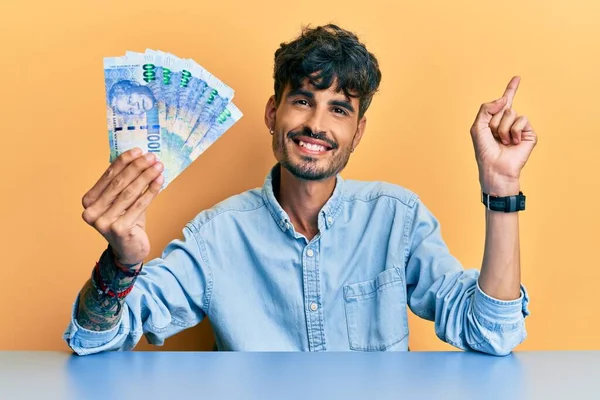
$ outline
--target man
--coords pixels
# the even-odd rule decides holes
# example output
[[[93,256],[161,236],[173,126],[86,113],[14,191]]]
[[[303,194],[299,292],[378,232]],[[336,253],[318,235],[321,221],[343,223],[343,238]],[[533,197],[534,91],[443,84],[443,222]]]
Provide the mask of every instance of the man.
[[[504,356],[524,340],[528,298],[520,282],[518,216],[519,174],[536,143],[536,136],[525,116],[520,117],[510,108],[520,79],[513,77],[501,99],[482,105],[471,130],[486,210],[486,242],[481,271],[464,269],[449,252],[441,237],[439,223],[414,192],[388,183],[344,180],[339,175],[367,129],[365,113],[382,79],[377,60],[353,34],[333,25],[304,30],[298,38],[275,51],[274,95],[266,102],[265,123],[273,138],[273,150],[278,163],[266,177],[263,187],[234,196],[197,215],[183,230],[183,239],[171,241],[160,257],[142,265],[151,248],[145,230],[145,211],[162,184],[161,163],[137,149],[122,154],[83,198],[84,220],[104,236],[109,244],[74,304],[72,319],[64,338],[77,354],[133,348],[144,333],[150,342],[159,345],[168,337],[210,318],[219,350],[389,350],[406,351],[408,347],[407,305],[419,317],[434,321],[436,336],[457,348]],[[495,198],[506,202],[513,212],[493,211]]]
[[[152,91],[147,87],[141,86],[134,81],[122,80],[114,84],[111,88],[108,96],[110,100],[109,103],[116,113],[128,115],[140,115],[146,113],[154,107],[155,101]]]

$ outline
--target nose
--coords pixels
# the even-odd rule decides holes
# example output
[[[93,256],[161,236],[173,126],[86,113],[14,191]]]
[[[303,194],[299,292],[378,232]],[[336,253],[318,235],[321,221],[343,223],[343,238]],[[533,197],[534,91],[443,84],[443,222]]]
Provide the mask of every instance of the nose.
[[[313,107],[305,123],[306,126],[311,129],[312,133],[323,133],[326,131],[325,126],[325,112],[318,107]]]

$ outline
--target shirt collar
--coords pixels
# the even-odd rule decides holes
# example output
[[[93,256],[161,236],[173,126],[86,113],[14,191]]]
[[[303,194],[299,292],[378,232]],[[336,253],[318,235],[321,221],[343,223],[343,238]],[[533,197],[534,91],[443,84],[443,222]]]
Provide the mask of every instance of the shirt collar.
[[[274,184],[278,184],[280,177],[280,165],[278,162],[266,176],[262,189],[262,196],[265,203],[275,221],[283,232],[287,231],[291,226],[290,219],[277,200],[274,193]],[[344,181],[340,174],[337,174],[334,191],[326,203],[319,212],[318,221],[318,226],[320,230],[324,227],[329,228],[331,227],[341,212],[341,207],[343,203]]]

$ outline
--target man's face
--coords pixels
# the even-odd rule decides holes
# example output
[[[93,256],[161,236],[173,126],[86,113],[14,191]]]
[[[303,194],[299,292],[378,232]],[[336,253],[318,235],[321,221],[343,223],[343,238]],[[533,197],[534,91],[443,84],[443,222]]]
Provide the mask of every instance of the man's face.
[[[273,151],[278,162],[298,178],[306,180],[322,180],[336,175],[345,167],[349,159],[352,148],[357,146],[363,132],[366,121],[364,117],[358,122],[359,102],[357,98],[347,98],[343,92],[335,92],[335,81],[329,89],[317,90],[307,82],[297,90],[292,91],[289,85],[284,89],[279,106],[275,109],[274,98],[269,99],[266,112],[266,122],[268,127],[274,130],[273,139]]]
[[[153,108],[153,101],[149,96],[133,92],[131,93],[123,93],[116,96],[114,103],[118,112],[122,114],[135,115],[139,115],[144,113],[148,111]]]

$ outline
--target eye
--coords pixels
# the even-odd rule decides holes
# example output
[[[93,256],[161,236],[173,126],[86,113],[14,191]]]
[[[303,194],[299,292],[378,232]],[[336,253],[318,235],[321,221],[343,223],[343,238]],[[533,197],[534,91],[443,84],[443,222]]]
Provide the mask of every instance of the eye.
[[[307,100],[303,99],[299,99],[294,101],[294,104],[297,104],[305,106],[305,105],[308,106],[309,104]]]
[[[337,107],[333,109],[334,113],[337,113],[343,115],[348,115],[347,111],[341,108]]]

